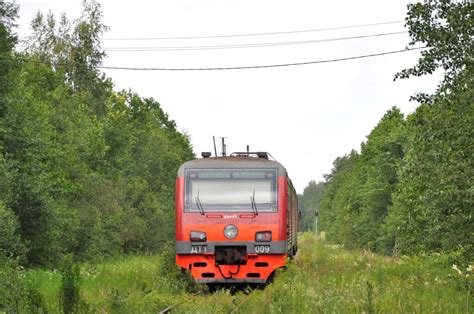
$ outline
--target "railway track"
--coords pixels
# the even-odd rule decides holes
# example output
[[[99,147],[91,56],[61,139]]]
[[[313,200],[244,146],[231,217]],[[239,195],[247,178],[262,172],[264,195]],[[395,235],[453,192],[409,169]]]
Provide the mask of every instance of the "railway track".
[[[173,305],[168,306],[164,308],[157,313],[162,314],[170,313],[173,309],[177,307],[181,304],[185,302],[184,300]],[[193,297],[198,295],[201,293],[193,293],[188,296]]]
[[[179,302],[178,304],[172,305],[165,308],[158,313],[160,314],[165,314],[170,313],[172,309],[179,305]]]

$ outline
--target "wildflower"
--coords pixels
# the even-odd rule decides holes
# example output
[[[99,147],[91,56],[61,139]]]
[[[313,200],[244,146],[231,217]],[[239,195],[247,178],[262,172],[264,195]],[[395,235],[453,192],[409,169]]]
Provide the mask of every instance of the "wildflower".
[[[453,269],[457,272],[458,272],[459,275],[463,275],[462,271],[460,270],[456,264],[453,264],[452,269]]]

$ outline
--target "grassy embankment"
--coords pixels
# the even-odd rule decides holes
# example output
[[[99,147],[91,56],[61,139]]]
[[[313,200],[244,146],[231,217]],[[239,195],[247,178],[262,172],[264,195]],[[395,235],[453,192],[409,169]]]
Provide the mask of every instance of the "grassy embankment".
[[[445,256],[413,257],[392,258],[375,255],[369,252],[349,251],[332,245],[309,234],[303,234],[300,239],[300,251],[298,257],[292,261],[287,269],[278,273],[274,283],[261,290],[256,290],[246,294],[242,292],[232,295],[227,291],[222,291],[212,294],[204,293],[192,295],[184,291],[183,285],[164,275],[159,271],[161,260],[158,256],[140,257],[130,257],[95,266],[89,265],[81,265],[81,292],[83,300],[88,304],[86,312],[155,312],[169,305],[180,303],[173,312],[266,313],[363,312],[369,313],[380,312],[470,313],[474,312],[473,288],[473,273],[466,271],[462,274],[452,268],[449,257]],[[58,295],[60,280],[60,274],[43,271],[29,271],[27,276],[35,278],[51,312],[59,312]]]
[[[171,304],[176,304],[186,295],[182,283],[162,275],[159,268],[162,261],[161,256],[130,256],[116,259],[96,265],[90,264],[81,264],[80,279],[81,302],[80,312],[103,313],[120,313],[155,312]],[[61,312],[59,294],[61,283],[61,276],[59,272],[55,271],[32,270],[27,273],[27,278],[37,283],[38,289],[42,295],[49,311],[53,313]]]

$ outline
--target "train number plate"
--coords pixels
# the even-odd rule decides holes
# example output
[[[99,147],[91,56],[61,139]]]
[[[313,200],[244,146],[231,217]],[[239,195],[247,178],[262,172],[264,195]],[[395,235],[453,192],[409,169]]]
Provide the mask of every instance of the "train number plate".
[[[255,248],[255,253],[269,253],[270,251],[270,246],[268,245],[256,245]]]
[[[191,245],[191,249],[190,253],[193,254],[202,254],[207,252],[207,246],[205,245]]]

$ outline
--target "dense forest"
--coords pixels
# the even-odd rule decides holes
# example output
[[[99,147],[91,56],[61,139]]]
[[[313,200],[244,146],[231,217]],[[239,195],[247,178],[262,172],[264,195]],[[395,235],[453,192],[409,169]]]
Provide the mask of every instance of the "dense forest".
[[[427,46],[417,64],[396,74],[394,79],[406,79],[412,76],[428,75],[440,68],[444,73],[444,78],[433,95],[421,94],[414,95],[412,100],[420,103],[417,109],[406,117],[395,107],[387,112],[361,145],[360,151],[353,151],[335,159],[331,172],[325,176],[325,182],[310,182],[300,199],[303,215],[303,229],[314,228],[315,211],[319,212],[320,227],[331,241],[343,244],[349,248],[362,248],[385,254],[396,254],[448,253],[465,264],[472,263],[474,256],[474,182],[474,91],[473,87],[474,45],[474,3],[467,1],[426,1],[409,5],[406,23],[412,40],[410,45]]]
[[[115,91],[112,81],[97,69],[105,56],[100,47],[99,37],[108,29],[102,24],[100,6],[95,2],[84,2],[82,17],[71,22],[64,15],[57,19],[51,13],[45,16],[39,13],[32,22],[32,34],[24,51],[20,52],[14,50],[19,39],[13,34],[19,6],[1,0],[0,5],[0,213],[0,260],[8,259],[27,266],[56,267],[64,255],[72,254],[75,260],[92,260],[122,253],[141,252],[155,252],[174,236],[174,182],[177,169],[181,163],[194,157],[187,135],[177,131],[176,126],[154,99],[145,99],[130,91]]]

